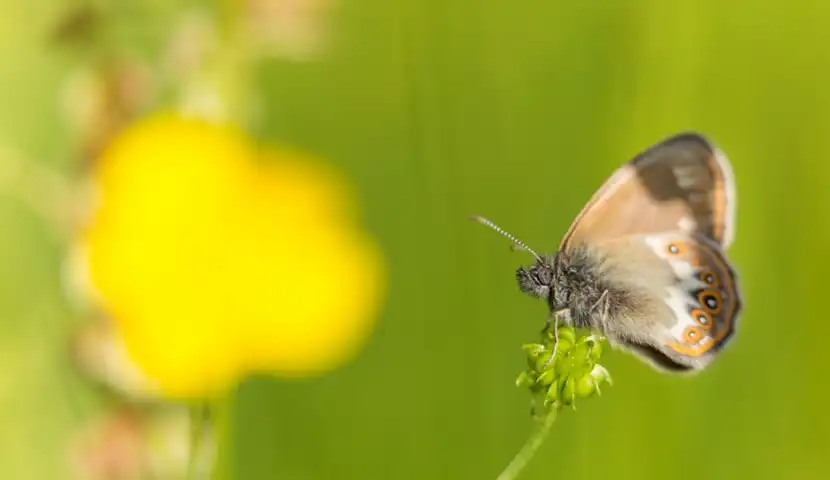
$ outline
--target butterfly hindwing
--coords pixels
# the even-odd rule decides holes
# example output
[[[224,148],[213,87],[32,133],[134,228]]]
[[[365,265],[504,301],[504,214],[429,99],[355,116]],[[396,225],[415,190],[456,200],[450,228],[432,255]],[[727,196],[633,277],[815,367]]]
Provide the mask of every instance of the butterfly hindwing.
[[[670,317],[655,323],[661,331],[654,331],[652,347],[662,353],[669,364],[660,365],[674,370],[697,369],[704,367],[712,360],[717,352],[730,341],[735,331],[738,316],[741,310],[741,300],[736,276],[718,245],[705,237],[689,235],[677,232],[642,236],[636,240],[647,247],[655,257],[655,261],[668,264],[675,279],[652,292],[667,308],[659,310]]]

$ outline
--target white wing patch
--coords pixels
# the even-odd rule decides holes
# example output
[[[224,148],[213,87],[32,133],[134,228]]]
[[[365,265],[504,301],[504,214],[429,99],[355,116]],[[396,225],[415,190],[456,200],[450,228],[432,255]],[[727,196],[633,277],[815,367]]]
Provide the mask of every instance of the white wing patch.
[[[696,268],[682,257],[684,241],[674,241],[672,234],[664,234],[662,235],[654,235],[645,237],[645,241],[651,249],[658,257],[668,261],[676,276],[681,279],[689,278],[693,277],[696,272]],[[674,233],[674,238],[678,235]]]
[[[699,170],[697,166],[680,165],[672,168],[672,172],[679,186],[684,189],[687,190],[696,185],[699,180],[698,176],[699,174]]]
[[[678,220],[677,225],[679,230],[686,232],[693,232],[697,227],[697,223],[692,219],[688,217],[683,217]]]
[[[686,327],[693,325],[694,323],[689,314],[689,309],[694,306],[692,299],[685,290],[675,287],[669,287],[666,302],[674,314],[677,323],[671,327],[671,333],[676,338],[681,338]]]
[[[682,233],[668,233],[656,235],[646,236],[644,240],[655,255],[668,262],[677,279],[677,283],[666,288],[665,302],[670,309],[676,322],[670,327],[670,332],[673,337],[679,339],[687,339],[685,344],[692,348],[700,346],[703,342],[711,341],[700,328],[700,324],[692,317],[691,312],[702,307],[696,297],[691,293],[709,286],[699,279],[700,267],[690,262],[685,254],[690,246]],[[697,335],[696,341],[689,335]]]

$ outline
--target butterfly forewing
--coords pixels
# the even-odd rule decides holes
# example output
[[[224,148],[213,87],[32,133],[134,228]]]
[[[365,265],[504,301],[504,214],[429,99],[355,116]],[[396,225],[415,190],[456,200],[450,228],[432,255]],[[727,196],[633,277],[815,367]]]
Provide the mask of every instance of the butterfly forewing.
[[[699,134],[686,133],[670,138],[643,152],[618,170],[597,192],[578,216],[563,239],[561,249],[577,243],[599,244],[622,237],[669,231],[677,231],[692,235],[701,235],[712,240],[724,250],[731,242],[734,228],[735,190],[731,167],[725,155]]]

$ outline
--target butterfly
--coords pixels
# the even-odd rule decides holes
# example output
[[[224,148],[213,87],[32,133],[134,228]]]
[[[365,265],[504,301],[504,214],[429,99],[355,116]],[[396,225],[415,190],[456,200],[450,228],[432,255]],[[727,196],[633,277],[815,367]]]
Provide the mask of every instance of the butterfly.
[[[602,332],[612,345],[626,349],[662,371],[679,372],[698,371],[708,366],[734,336],[742,305],[736,275],[725,253],[732,242],[735,230],[736,190],[732,168],[725,154],[703,136],[695,133],[683,133],[667,139],[642,152],[615,172],[593,196],[570,226],[555,255],[540,256],[526,245],[483,217],[473,217],[509,238],[516,246],[530,253],[537,259],[532,266],[518,268],[516,276],[520,290],[533,297],[546,300],[552,316],[570,326]]]

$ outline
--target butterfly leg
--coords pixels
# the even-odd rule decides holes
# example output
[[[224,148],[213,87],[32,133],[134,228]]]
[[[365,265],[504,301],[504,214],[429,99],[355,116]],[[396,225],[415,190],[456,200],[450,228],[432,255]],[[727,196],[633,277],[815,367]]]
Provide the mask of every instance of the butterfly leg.
[[[607,291],[606,289],[606,291],[603,295],[606,297],[603,312],[603,325],[606,322],[610,305],[610,299],[611,298],[606,295]]]
[[[592,312],[598,307],[602,304],[604,306],[602,311],[603,319],[604,321],[607,314],[609,301],[608,296],[608,290],[604,290],[600,297],[591,308],[590,311]]]
[[[604,300],[604,304],[602,308],[601,320],[600,324],[605,325],[607,320],[609,308],[610,308],[610,297],[602,295],[606,297]],[[602,341],[606,339],[605,335],[602,329],[592,329],[591,335],[587,338],[596,342],[598,341]]]
[[[558,349],[559,338],[558,335],[558,330],[559,316],[558,312],[554,312],[553,316],[554,318],[553,330],[554,336],[554,342],[553,351],[550,357],[547,361],[544,366],[545,368],[549,367],[556,357]]]
[[[562,309],[553,311],[552,314],[548,318],[546,324],[546,329],[550,326],[551,320],[551,316],[553,317],[553,324],[554,344],[553,351],[551,356],[545,364],[546,369],[553,361],[555,359],[558,352],[559,337],[558,332],[559,321],[561,315],[570,315],[570,310],[566,308]]]

